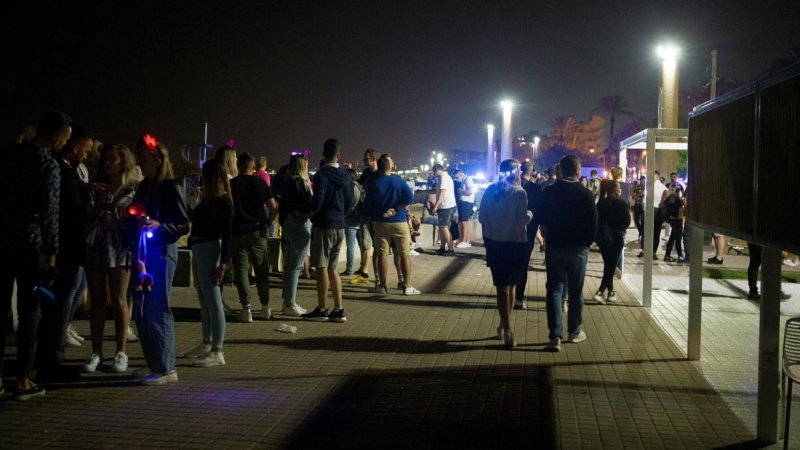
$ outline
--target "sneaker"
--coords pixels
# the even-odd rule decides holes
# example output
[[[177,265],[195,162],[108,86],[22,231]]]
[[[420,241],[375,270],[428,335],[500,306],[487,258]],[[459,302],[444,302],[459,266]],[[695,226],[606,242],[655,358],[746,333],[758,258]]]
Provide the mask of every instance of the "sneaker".
[[[717,259],[716,257],[712,257],[707,260],[708,265],[709,264],[714,265],[722,265],[724,260],[724,258],[722,259]]]
[[[235,314],[235,310],[231,307],[223,300],[223,310],[225,315],[227,316],[231,316]]]
[[[420,245],[416,242],[412,242],[410,245],[410,249],[412,250],[416,250],[416,249],[420,248]],[[419,235],[418,233],[417,236]]]
[[[783,265],[794,267],[797,265],[793,260],[786,258],[788,259],[783,260]]]
[[[249,307],[247,308],[243,308],[240,313],[236,316],[236,320],[239,322],[246,323],[252,323],[253,321],[252,317],[252,313]]]
[[[615,291],[610,291],[607,298],[607,302],[615,302],[617,299],[617,295]]]
[[[65,346],[71,348],[76,348],[81,346],[81,342],[80,342],[68,333],[67,332],[65,339]]]
[[[641,251],[637,254],[637,257],[641,258],[644,257],[644,253],[645,252]]]
[[[504,339],[504,329],[501,327],[503,326],[498,326],[497,329],[497,336],[498,340],[503,341]]]
[[[568,302],[566,302],[562,301],[562,313],[566,314],[567,312],[568,314]]]
[[[166,374],[162,374],[152,373],[142,378],[140,382],[142,385],[151,386],[162,385],[177,382],[178,380],[177,372],[173,370],[172,372]]]
[[[35,397],[41,396],[45,395],[45,389],[37,386],[33,381],[29,381],[30,388],[26,390],[17,389],[14,399],[21,401],[25,401]]]
[[[581,330],[577,333],[569,333],[568,339],[567,342],[573,343],[577,343],[582,342],[586,340],[586,336],[585,331]]]
[[[317,306],[312,312],[304,314],[301,316],[303,320],[323,322],[328,320],[329,313],[327,309],[322,310]]]
[[[74,327],[70,324],[67,328],[67,335],[71,336],[76,340],[79,342],[82,342],[86,339],[81,336],[80,335]]]
[[[779,297],[781,301],[785,301],[791,298],[791,294],[786,293],[782,291],[781,292]]]
[[[404,289],[404,295],[417,295],[421,294],[421,292],[412,286],[406,286]]]
[[[446,252],[444,248],[439,248],[439,249],[435,251],[435,254],[439,256],[445,256],[446,254]]]
[[[459,242],[456,246],[458,248],[468,248],[472,247],[470,243],[463,242]]]
[[[663,259],[664,262],[675,262],[675,259],[668,255],[665,255]]]
[[[539,250],[540,253],[544,253],[545,251],[545,247],[544,245],[540,245]]]
[[[334,310],[328,313],[328,320],[332,322],[339,323],[343,323],[347,321],[344,309],[343,308],[338,311],[338,312]]]
[[[759,301],[760,299],[760,295],[757,291],[755,292],[751,291],[748,295],[747,299],[750,300]]]
[[[690,258],[685,258],[681,260],[680,259],[679,264],[688,265],[690,264]]]
[[[404,281],[399,281],[397,285],[397,289],[402,290],[404,290],[406,287],[406,285]]]
[[[218,351],[211,351],[201,358],[194,361],[193,365],[197,367],[209,367],[225,365],[225,361],[223,353]]]
[[[184,355],[185,358],[194,359],[198,359],[203,357],[211,351],[211,344],[201,344],[185,354]]]
[[[454,257],[456,255],[454,250],[450,249],[452,250],[446,250],[444,256],[452,256]]]
[[[550,340],[550,342],[546,345],[545,350],[553,352],[560,352],[561,350],[561,338],[559,337],[555,337]]]
[[[346,270],[342,272],[341,271],[340,276],[351,276],[355,273],[352,271],[348,271]]]
[[[98,366],[102,364],[102,355],[94,351],[90,356],[88,360],[86,361],[82,367],[82,371],[86,373],[94,373],[97,369]]]
[[[116,373],[122,373],[126,371],[128,367],[128,358],[126,354],[122,352],[117,352],[111,366],[111,372]]]
[[[283,309],[282,314],[287,316],[300,317],[307,312],[306,310],[295,303],[289,305],[284,305]]]
[[[262,307],[262,308],[256,316],[256,319],[264,321],[271,320],[273,319],[273,313],[270,307],[266,306],[268,307]]]
[[[131,343],[140,341],[139,340],[139,339],[134,333],[132,329],[132,327],[128,327],[126,339],[126,342]]]
[[[526,300],[524,299],[517,299],[516,301],[515,299],[514,309],[521,310],[527,310],[528,306]]]
[[[369,283],[370,279],[362,274],[361,274],[356,277],[350,280],[348,284],[360,284]]]
[[[593,300],[599,304],[602,305],[606,304],[605,303],[605,301],[603,297],[603,293],[599,291],[598,290],[594,296],[593,295]]]
[[[385,286],[375,285],[370,291],[370,292],[378,294],[387,294],[387,290]]]
[[[145,366],[146,367],[139,367],[133,370],[132,375],[133,378],[142,378],[150,374],[149,368]]]
[[[655,261],[659,260],[659,259],[658,255],[654,253],[653,256],[653,260]]]
[[[417,251],[412,249],[411,251],[410,249],[409,255],[412,256],[417,256],[419,255],[419,251],[418,253]]]
[[[506,348],[510,349],[516,346],[516,344],[513,333],[511,330],[505,330],[504,333],[504,344]]]
[[[622,273],[620,269],[619,268],[615,268],[615,272],[614,276],[617,280],[621,280],[622,278]]]

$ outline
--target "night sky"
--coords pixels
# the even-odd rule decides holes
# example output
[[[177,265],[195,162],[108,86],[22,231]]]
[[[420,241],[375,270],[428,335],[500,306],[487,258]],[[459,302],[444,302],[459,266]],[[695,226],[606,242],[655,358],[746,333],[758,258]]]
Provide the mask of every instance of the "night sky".
[[[485,150],[487,123],[501,124],[500,100],[507,97],[516,103],[513,122],[514,135],[533,130],[549,133],[549,119],[565,114],[586,122],[601,96],[624,95],[636,116],[656,117],[659,69],[655,46],[668,41],[679,45],[681,89],[702,84],[710,78],[710,51],[717,48],[719,74],[749,81],[800,41],[800,2],[739,1],[583,1],[457,2],[367,1],[166,2],[118,1],[83,7],[77,2],[62,2],[49,10],[35,1],[5,15],[0,70],[0,136],[8,143],[23,125],[34,122],[48,109],[64,110],[103,141],[130,143],[148,131],[172,148],[181,141],[202,142],[204,122],[210,123],[209,142],[218,145],[235,138],[237,150],[270,157],[270,166],[278,166],[291,150],[308,149],[320,156],[323,140],[334,136],[342,142],[343,159],[359,159],[367,146],[393,153],[397,162],[423,162],[432,150]]]

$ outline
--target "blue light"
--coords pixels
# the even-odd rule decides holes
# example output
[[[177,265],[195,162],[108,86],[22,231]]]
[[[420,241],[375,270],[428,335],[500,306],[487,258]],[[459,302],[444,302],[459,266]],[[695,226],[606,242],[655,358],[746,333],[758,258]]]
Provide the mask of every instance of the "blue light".
[[[146,238],[152,238],[153,236],[153,235],[152,231],[148,231],[147,233],[146,231],[146,235],[145,233]]]

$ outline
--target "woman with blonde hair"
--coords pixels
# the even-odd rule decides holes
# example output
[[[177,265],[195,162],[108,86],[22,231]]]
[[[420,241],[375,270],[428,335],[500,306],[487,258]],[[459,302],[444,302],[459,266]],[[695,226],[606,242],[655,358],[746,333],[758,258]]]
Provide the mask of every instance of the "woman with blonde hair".
[[[308,180],[308,152],[292,152],[288,167],[288,179],[282,183],[279,207],[279,217],[286,242],[287,257],[283,280],[283,298],[284,304],[283,315],[301,316],[307,311],[296,304],[296,296],[298,280],[305,258],[308,253],[311,239],[311,223],[310,219],[312,192]]]
[[[167,149],[149,135],[144,137],[144,144],[138,150],[138,162],[144,177],[132,201],[145,210],[144,215],[138,214],[133,228],[137,237],[133,253],[136,264],[134,294],[134,314],[144,355],[150,374],[140,379],[143,385],[158,385],[176,382],[174,320],[169,304],[172,282],[177,262],[177,240],[189,231],[189,220],[183,188],[175,180]]]
[[[116,352],[110,370],[117,373],[126,372],[129,360],[125,352],[130,318],[127,300],[127,294],[132,260],[130,240],[126,232],[125,213],[133,199],[139,179],[136,173],[134,156],[126,146],[119,144],[107,144],[101,150],[96,173],[91,184],[97,189],[92,192],[92,212],[86,235],[87,251],[88,285],[91,301],[90,325],[91,330],[92,354],[83,366],[85,372],[95,372],[103,362],[102,349],[106,313],[107,291],[110,296],[115,325]]]
[[[230,255],[233,208],[230,185],[226,171],[221,161],[214,159],[206,162],[202,169],[202,188],[200,194],[201,201],[191,213],[192,230],[188,242],[193,254],[192,265],[195,285],[200,305],[203,339],[201,345],[188,353],[186,357],[195,359],[194,366],[205,367],[224,365],[225,361],[222,351],[226,324],[220,289]]]
[[[479,222],[482,223],[487,263],[491,271],[493,282],[497,290],[496,297],[498,310],[500,317],[500,325],[497,329],[498,339],[503,340],[506,348],[512,348],[516,345],[510,322],[511,313],[514,305],[516,286],[521,280],[523,271],[527,269],[527,234],[526,227],[532,218],[532,214],[527,208],[527,194],[520,184],[519,161],[509,158],[501,163],[499,169],[498,180],[486,189],[480,205]]]
[[[225,145],[216,149],[215,158],[220,161],[227,174],[229,180],[237,176],[238,175],[236,150],[231,146]]]

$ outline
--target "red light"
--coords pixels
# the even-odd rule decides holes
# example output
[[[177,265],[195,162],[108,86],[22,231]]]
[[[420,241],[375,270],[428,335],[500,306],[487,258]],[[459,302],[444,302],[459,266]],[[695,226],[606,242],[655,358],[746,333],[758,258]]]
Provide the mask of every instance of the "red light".
[[[144,205],[140,203],[135,203],[129,205],[125,212],[126,216],[134,218],[138,218],[142,217],[146,215],[146,210]]]

